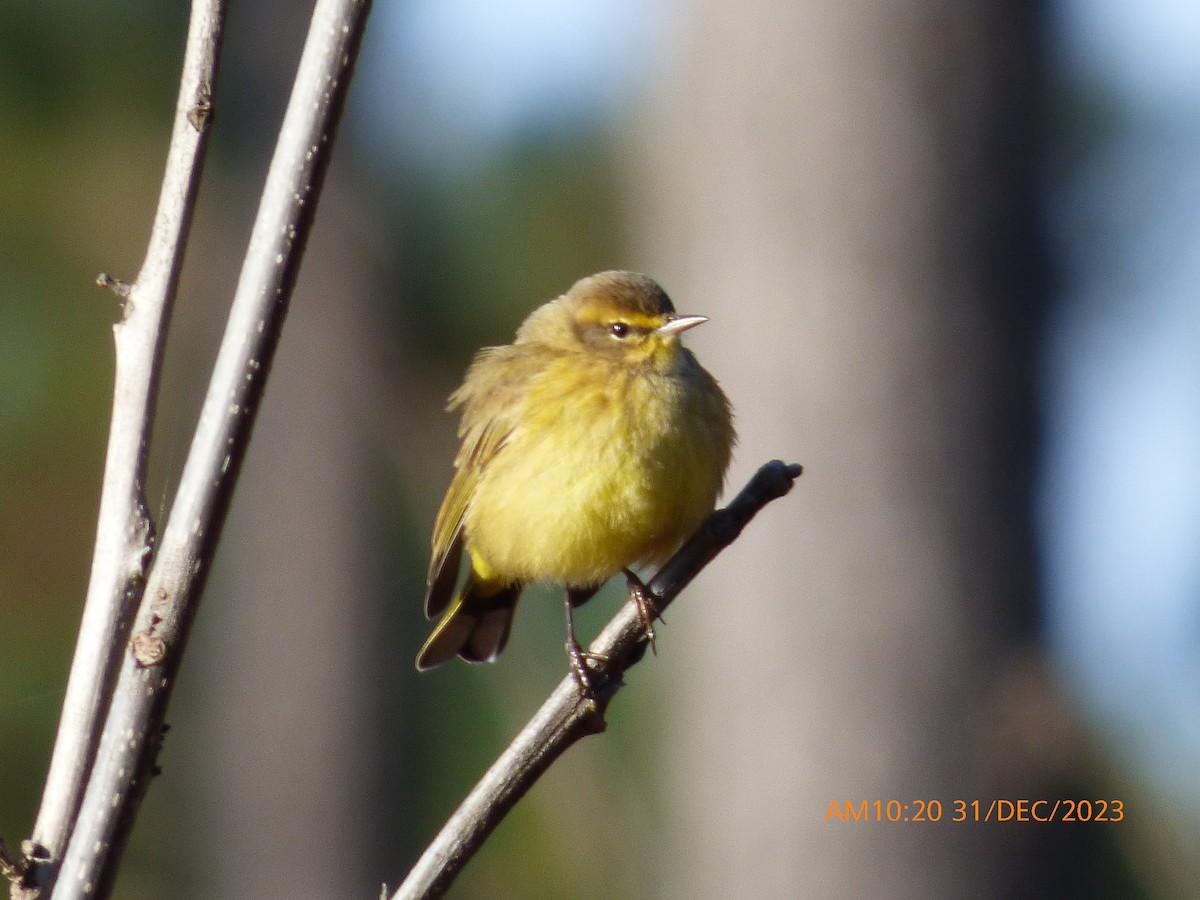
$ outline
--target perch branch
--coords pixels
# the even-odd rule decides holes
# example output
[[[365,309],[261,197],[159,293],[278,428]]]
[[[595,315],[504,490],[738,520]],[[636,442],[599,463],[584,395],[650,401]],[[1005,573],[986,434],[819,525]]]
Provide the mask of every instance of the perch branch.
[[[646,631],[634,600],[625,603],[591,645],[593,698],[584,698],[574,674],[566,677],[458,807],[393,896],[391,900],[427,900],[441,896],[499,822],[551,764],[581,737],[604,730],[606,706],[622,685],[622,674],[643,657],[647,644]],[[749,521],[768,503],[787,494],[803,469],[775,460],[764,465],[726,508],[714,512],[688,542],[662,568],[646,587],[660,613],[719,552],[735,540]]]
[[[82,620],[43,796],[31,839],[25,842],[24,890],[29,890],[59,864],[74,825],[129,628],[152,551],[154,530],[143,500],[146,466],[164,345],[178,284],[208,138],[207,111],[216,76],[225,0],[197,0],[192,8],[166,169],[146,256],[136,280],[130,285],[103,274],[97,282],[113,289],[121,300],[122,318],[114,326],[115,356],[114,397],[92,565]]]
[[[168,522],[150,569],[125,654],[76,827],[68,843],[54,891],[56,900],[109,896],[139,802],[153,773],[168,701],[249,438],[311,225],[369,9],[368,0],[318,0],[262,197],[221,346]]]

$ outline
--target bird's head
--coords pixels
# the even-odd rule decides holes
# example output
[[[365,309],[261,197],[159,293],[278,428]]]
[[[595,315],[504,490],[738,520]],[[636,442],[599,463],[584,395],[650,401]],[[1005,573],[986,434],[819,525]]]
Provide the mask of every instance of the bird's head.
[[[606,271],[578,280],[565,295],[543,306],[531,314],[518,332],[517,341],[535,341],[566,349],[582,350],[630,364],[649,364],[661,370],[675,369],[683,358],[679,337],[683,332],[708,320],[704,316],[678,316],[669,297],[655,281],[644,275],[625,271]]]

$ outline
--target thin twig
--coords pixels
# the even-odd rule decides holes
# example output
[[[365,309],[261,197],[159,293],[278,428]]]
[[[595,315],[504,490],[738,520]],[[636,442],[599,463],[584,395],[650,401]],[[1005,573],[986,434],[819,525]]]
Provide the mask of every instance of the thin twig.
[[[241,272],[227,327],[169,519],[150,571],[134,624],[130,652],[123,657],[111,706],[77,824],[66,850],[54,894],[56,900],[108,897],[139,802],[153,773],[170,694],[245,452],[310,228],[370,5],[368,0],[318,0]]]
[[[176,294],[209,132],[192,121],[195,109],[209,96],[216,76],[225,0],[198,0],[193,4],[165,173],[146,257],[133,285],[102,275],[102,284],[113,288],[121,299],[123,317],[114,327],[116,358],[113,409],[103,479],[94,554],[80,630],[43,797],[26,858],[35,865],[25,880],[30,882],[49,876],[62,855],[74,824],[98,743],[116,672],[152,550],[153,528],[144,503],[145,473],[164,345]]]
[[[596,696],[585,699],[575,676],[569,673],[459,806],[394,894],[391,900],[427,900],[441,896],[498,823],[550,765],[581,737],[605,730],[605,708],[620,688],[622,675],[643,657],[647,645],[645,628],[634,600],[625,603],[588,649],[594,662],[592,676]],[[667,562],[647,587],[659,612],[663,611],[692,579],[723,549],[736,539],[744,527],[766,504],[787,494],[803,469],[774,460],[764,465],[726,508],[714,512],[696,534]]]

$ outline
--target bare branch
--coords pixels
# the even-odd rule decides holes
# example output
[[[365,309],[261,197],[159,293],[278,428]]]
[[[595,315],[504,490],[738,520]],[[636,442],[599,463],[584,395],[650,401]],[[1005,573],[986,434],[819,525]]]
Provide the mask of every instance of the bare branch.
[[[81,625],[44,794],[26,858],[46,873],[61,859],[81,801],[84,782],[91,769],[116,670],[152,549],[153,530],[143,495],[149,442],[164,345],[182,264],[207,143],[207,129],[195,126],[189,116],[209,93],[216,76],[225,0],[198,0],[193,5],[165,174],[147,253],[137,280],[131,285],[103,274],[97,282],[114,290],[121,299],[123,315],[114,328],[116,363],[113,409],[103,480],[93,561]]]
[[[318,0],[267,180],[221,346],[167,526],[145,584],[133,629],[131,650],[123,655],[95,763],[54,889],[56,899],[108,897],[140,801],[152,776],[169,698],[249,438],[309,232],[370,5],[366,0]],[[190,127],[208,122],[211,89],[192,105]]]
[[[596,697],[585,699],[573,674],[568,674],[453,814],[392,897],[396,900],[424,900],[441,896],[499,822],[549,766],[581,737],[605,730],[604,712],[621,685],[622,674],[643,657],[647,645],[645,630],[635,601],[626,602],[588,649],[594,658],[592,676]],[[659,612],[665,610],[683,588],[722,550],[737,538],[745,526],[766,504],[787,494],[803,469],[774,460],[764,465],[726,508],[714,512],[696,534],[667,562],[647,587]]]

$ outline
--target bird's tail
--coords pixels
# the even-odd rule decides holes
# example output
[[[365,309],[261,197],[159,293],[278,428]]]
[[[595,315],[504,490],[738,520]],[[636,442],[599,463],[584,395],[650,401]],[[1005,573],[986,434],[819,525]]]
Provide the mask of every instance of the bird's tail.
[[[440,665],[456,656],[473,663],[494,661],[504,649],[508,638],[515,609],[521,590],[521,585],[489,583],[478,578],[469,567],[466,580],[438,621],[433,631],[420,650],[416,662],[419,671]]]

